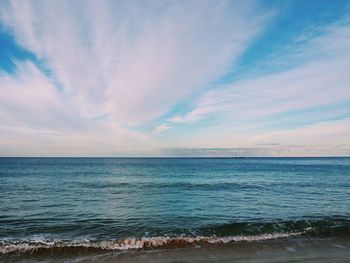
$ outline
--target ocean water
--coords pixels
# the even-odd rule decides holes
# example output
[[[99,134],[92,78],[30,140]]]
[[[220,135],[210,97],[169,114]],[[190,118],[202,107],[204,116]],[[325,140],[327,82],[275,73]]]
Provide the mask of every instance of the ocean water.
[[[302,262],[306,260],[317,262],[328,261],[330,256],[333,262],[350,262],[350,158],[246,158],[242,159],[228,158],[0,158],[0,261],[7,262],[165,262],[204,262],[242,260],[242,262],[273,262],[274,257],[279,262],[289,259]]]

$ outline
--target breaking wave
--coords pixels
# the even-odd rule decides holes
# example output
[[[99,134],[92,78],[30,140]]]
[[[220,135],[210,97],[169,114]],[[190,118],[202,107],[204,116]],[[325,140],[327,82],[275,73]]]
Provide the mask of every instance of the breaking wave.
[[[118,240],[109,240],[99,241],[83,240],[79,241],[41,240],[13,241],[6,241],[4,240],[0,241],[0,254],[17,253],[22,253],[49,250],[53,252],[58,252],[64,250],[70,250],[74,249],[83,250],[120,250],[139,249],[164,248],[179,247],[196,244],[221,244],[233,242],[251,242],[260,241],[298,236],[302,234],[302,232],[297,232],[293,233],[274,233],[252,236],[229,236],[225,237],[209,236],[183,237],[171,237],[161,236],[157,237],[129,238]]]
[[[111,238],[99,239],[86,239],[72,240],[56,239],[49,236],[29,237],[25,239],[11,238],[4,238],[0,239],[0,254],[41,252],[83,251],[93,251],[104,250],[119,251],[135,249],[170,248],[180,247],[205,244],[223,244],[233,242],[253,242],[301,236],[322,238],[323,237],[350,237],[350,219],[347,217],[328,217],[330,218],[301,220],[265,222],[246,222],[214,225],[200,228],[193,232],[186,232],[180,230],[172,234],[158,233],[154,233],[149,237],[134,237],[115,239]]]

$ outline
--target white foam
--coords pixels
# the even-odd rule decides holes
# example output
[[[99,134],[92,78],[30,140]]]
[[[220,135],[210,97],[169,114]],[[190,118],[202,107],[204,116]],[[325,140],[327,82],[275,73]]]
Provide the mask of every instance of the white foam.
[[[22,253],[30,251],[35,251],[40,249],[79,248],[89,248],[105,250],[124,250],[135,249],[152,248],[168,246],[179,246],[199,243],[220,244],[234,242],[252,242],[268,240],[281,238],[285,238],[299,235],[303,232],[293,232],[291,233],[274,233],[251,236],[229,236],[225,237],[209,236],[183,237],[168,237],[162,236],[156,237],[128,238],[121,240],[89,241],[91,240],[63,241],[59,241],[51,240],[47,241],[43,240],[33,240],[12,242],[7,240],[0,240],[0,254],[15,253]]]

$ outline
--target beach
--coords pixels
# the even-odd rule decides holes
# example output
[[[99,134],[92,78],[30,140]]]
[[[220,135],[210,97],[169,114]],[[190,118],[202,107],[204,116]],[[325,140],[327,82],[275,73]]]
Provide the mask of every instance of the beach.
[[[0,263],[144,263],[240,262],[256,263],[299,262],[324,263],[329,262],[350,263],[350,0],[192,0],[180,1],[158,0],[0,0]]]

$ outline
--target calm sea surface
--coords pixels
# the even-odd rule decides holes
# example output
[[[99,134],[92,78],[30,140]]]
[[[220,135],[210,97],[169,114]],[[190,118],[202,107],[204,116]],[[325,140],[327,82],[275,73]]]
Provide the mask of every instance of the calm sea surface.
[[[2,257],[34,250],[80,248],[115,250],[199,243],[228,243],[236,241],[248,242],[300,236],[304,238],[338,238],[350,236],[350,158],[248,158],[242,159],[222,158],[7,158],[0,158],[0,253]]]

